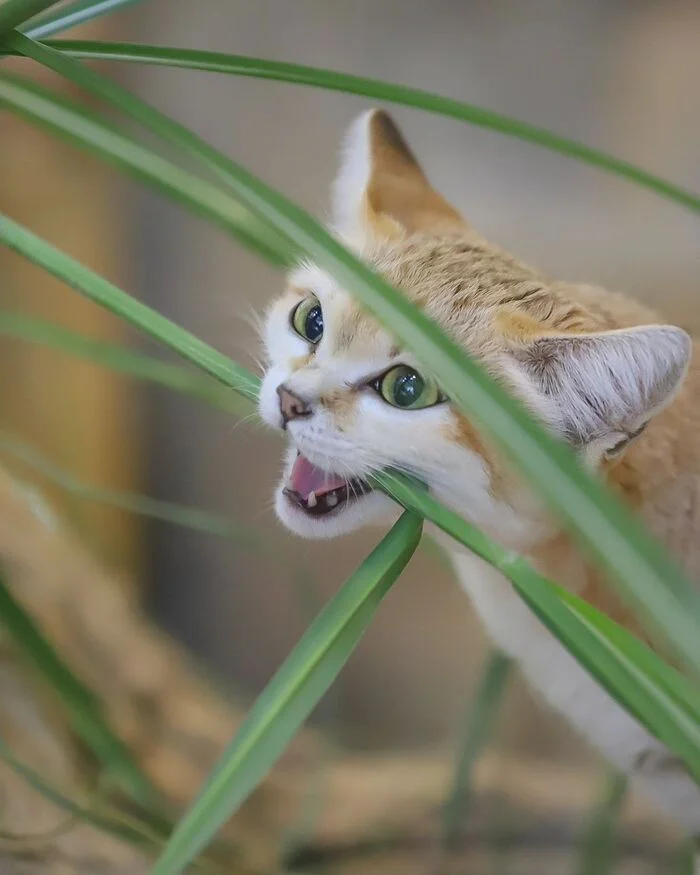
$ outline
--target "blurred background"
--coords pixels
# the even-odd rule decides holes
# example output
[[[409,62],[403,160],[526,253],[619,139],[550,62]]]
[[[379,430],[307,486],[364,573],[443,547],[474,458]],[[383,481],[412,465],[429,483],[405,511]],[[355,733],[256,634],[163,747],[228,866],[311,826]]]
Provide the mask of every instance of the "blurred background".
[[[373,530],[329,544],[299,542],[282,531],[270,507],[283,449],[277,436],[164,391],[151,389],[54,352],[3,337],[0,349],[0,423],[4,432],[27,442],[81,479],[104,488],[130,490],[218,511],[272,539],[265,550],[138,519],[115,509],[65,494],[5,454],[1,461],[45,492],[100,558],[121,572],[155,617],[230,686],[251,696],[265,684],[320,604],[334,592],[381,534]],[[152,0],[82,29],[85,36],[187,46],[305,63],[422,87],[526,120],[618,155],[691,189],[700,190],[700,5],[694,0],[531,0],[358,0],[343,4],[316,0]],[[435,184],[488,236],[556,277],[604,284],[644,299],[687,328],[699,327],[700,224],[690,213],[612,177],[521,142],[398,107],[392,111]],[[284,278],[222,234],[11,116],[0,116],[0,163],[17,169],[0,175],[0,208],[224,352],[254,369],[258,345],[253,319],[281,289]],[[374,749],[452,746],[486,654],[484,636],[445,565],[428,549],[415,558],[316,717],[347,745]],[[341,136],[365,100],[289,85],[194,72],[110,66],[112,75],[323,218]],[[34,313],[90,335],[142,346],[121,324],[8,252],[0,250],[0,306]],[[494,743],[513,752],[586,763],[590,753],[515,680]]]

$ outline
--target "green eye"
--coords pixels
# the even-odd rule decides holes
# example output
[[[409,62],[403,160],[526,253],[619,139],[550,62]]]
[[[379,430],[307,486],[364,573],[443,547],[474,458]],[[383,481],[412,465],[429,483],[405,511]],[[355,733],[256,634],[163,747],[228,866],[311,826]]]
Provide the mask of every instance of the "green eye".
[[[311,295],[299,303],[292,312],[291,323],[296,333],[309,342],[316,345],[322,338],[324,327],[322,310],[319,302],[315,295]]]
[[[415,370],[407,366],[400,365],[388,371],[372,385],[386,402],[395,407],[407,410],[423,409],[440,403],[446,399],[434,381],[424,377]]]

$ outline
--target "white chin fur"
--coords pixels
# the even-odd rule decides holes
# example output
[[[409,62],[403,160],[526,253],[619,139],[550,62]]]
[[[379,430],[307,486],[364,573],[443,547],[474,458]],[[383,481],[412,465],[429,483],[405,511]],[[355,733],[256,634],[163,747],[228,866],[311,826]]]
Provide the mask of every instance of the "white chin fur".
[[[287,499],[283,493],[283,485],[279,484],[275,497],[275,508],[278,518],[290,531],[299,536],[310,539],[329,539],[352,532],[364,526],[383,523],[390,524],[397,520],[401,509],[383,493],[372,492],[352,501],[346,506],[340,508],[327,517],[310,517]]]

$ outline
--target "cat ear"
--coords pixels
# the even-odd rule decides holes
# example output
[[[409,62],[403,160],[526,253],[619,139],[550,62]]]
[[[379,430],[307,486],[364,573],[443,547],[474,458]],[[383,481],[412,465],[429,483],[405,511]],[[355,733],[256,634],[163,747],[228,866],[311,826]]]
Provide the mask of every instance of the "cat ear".
[[[579,335],[542,335],[513,352],[519,366],[544,402],[545,415],[560,433],[573,444],[598,456],[618,453],[643,430],[650,419],[671,401],[685,376],[692,352],[692,343],[686,332],[673,326],[650,325],[634,328]]]
[[[464,226],[464,221],[459,214],[431,185],[395,123],[385,111],[374,109],[361,115],[350,127],[343,146],[340,169],[333,188],[333,223],[341,234],[360,243],[373,238],[398,236],[417,231],[457,225]]]

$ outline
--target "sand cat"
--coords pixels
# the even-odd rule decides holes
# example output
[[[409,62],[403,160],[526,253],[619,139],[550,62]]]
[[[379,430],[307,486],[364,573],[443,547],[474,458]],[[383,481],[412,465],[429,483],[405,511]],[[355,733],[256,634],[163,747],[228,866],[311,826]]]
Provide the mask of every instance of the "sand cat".
[[[434,319],[553,432],[571,443],[585,464],[607,479],[678,559],[691,579],[700,577],[700,382],[689,336],[638,303],[596,287],[553,281],[487,241],[433,188],[389,115],[374,109],[358,118],[348,132],[333,193],[333,230],[351,248]],[[264,340],[269,363],[261,392],[260,411],[267,424],[285,431],[289,441],[286,466],[276,494],[276,514],[289,529],[306,538],[331,538],[372,522],[386,525],[398,516],[397,507],[383,494],[370,489],[365,479],[370,472],[390,466],[419,476],[439,499],[508,548],[521,552],[539,569],[632,629],[635,624],[573,547],[559,523],[507,463],[452,405],[420,363],[358,305],[348,292],[314,264],[303,264],[292,272],[285,291],[268,310]],[[700,836],[700,788],[690,779],[681,763],[605,693],[522,603],[503,576],[465,550],[448,541],[459,578],[494,642],[514,657],[530,683],[618,768],[622,769],[690,835]]]

